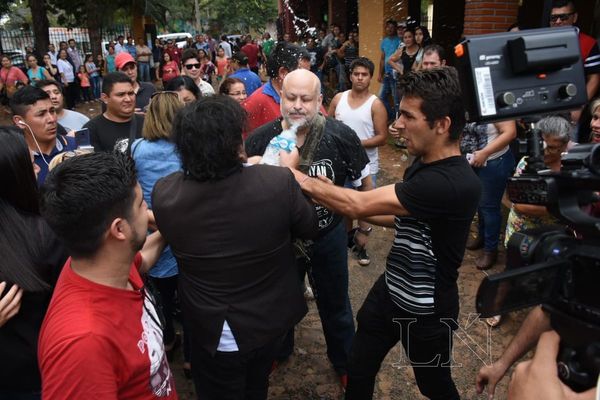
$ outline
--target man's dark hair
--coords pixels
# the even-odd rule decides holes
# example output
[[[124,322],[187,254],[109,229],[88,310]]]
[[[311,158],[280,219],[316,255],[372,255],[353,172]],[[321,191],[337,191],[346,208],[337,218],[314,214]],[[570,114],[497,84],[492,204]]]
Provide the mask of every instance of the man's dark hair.
[[[571,7],[574,12],[576,10],[575,5],[573,0],[553,0],[552,3],[551,8],[558,8],[567,7]]]
[[[424,47],[423,51],[423,55],[431,53],[437,53],[441,61],[446,59],[446,53],[443,47],[439,45],[435,44],[432,44],[425,47]]]
[[[173,124],[173,140],[181,157],[183,170],[185,174],[198,181],[217,181],[228,176],[242,168],[242,164],[239,153],[243,145],[242,134],[246,121],[246,114],[242,107],[234,100],[228,96],[221,95],[204,97],[197,101],[188,105],[177,114]]]
[[[37,87],[43,90],[45,87],[52,85],[59,89],[62,92],[60,93],[64,93],[62,87],[58,82],[54,80],[45,79],[37,82],[36,87]]]
[[[285,42],[281,42],[276,45],[267,61],[267,74],[272,78],[277,78],[280,67],[286,68],[290,72],[297,69],[301,52],[298,46]]]
[[[456,69],[452,67],[443,67],[430,70],[412,71],[402,76],[400,84],[404,97],[422,99],[421,110],[429,124],[430,128],[433,128],[435,121],[448,116],[452,122],[449,131],[449,138],[452,142],[458,140],[466,122],[464,109],[458,75]]]
[[[394,19],[390,19],[386,21],[386,25],[390,24],[394,26],[396,29],[398,25],[397,21],[393,20]]]
[[[352,73],[354,69],[358,66],[359,67],[363,67],[367,69],[368,69],[370,76],[372,77],[374,73],[374,66],[373,62],[369,59],[365,57],[358,57],[351,62],[349,69],[350,73]]]
[[[191,48],[189,48],[184,50],[182,54],[181,61],[182,65],[184,65],[187,60],[192,59],[196,59],[199,63],[200,61],[197,49]]]
[[[117,38],[117,41],[121,39],[125,40],[123,39],[125,39],[123,35],[119,35]]]
[[[68,43],[74,42],[76,41],[72,38],[70,38],[69,40],[68,38]]]
[[[239,63],[241,67],[242,66],[247,66],[248,64],[248,57],[245,52],[241,51],[238,51],[232,55],[232,61],[235,61]]]
[[[49,173],[41,191],[40,210],[42,215],[68,250],[69,254],[75,257],[89,257],[94,255],[102,245],[105,233],[115,218],[130,218],[135,196],[136,178],[135,165],[131,157],[119,152],[97,152],[74,157],[60,164]]]
[[[227,35],[223,34],[221,37],[221,40],[224,41],[228,41]]]
[[[26,114],[28,107],[32,105],[41,100],[50,99],[50,96],[44,91],[38,87],[27,85],[17,90],[14,94],[10,101],[10,107],[13,115],[20,115],[22,116]]]
[[[133,85],[133,81],[123,72],[113,72],[104,76],[102,84],[102,93],[107,95],[111,95],[110,94],[114,85],[118,83],[129,83]]]

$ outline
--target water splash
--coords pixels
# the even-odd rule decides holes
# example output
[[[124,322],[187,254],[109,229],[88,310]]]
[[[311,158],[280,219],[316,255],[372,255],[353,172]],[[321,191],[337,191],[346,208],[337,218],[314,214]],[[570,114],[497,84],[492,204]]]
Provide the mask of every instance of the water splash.
[[[289,3],[289,0],[283,0],[283,4],[292,17],[295,34],[299,37],[301,37],[303,33],[308,33],[312,34],[316,33],[316,28],[309,25],[309,20],[301,18],[297,16],[292,8]],[[304,25],[304,28],[301,28],[300,25]]]

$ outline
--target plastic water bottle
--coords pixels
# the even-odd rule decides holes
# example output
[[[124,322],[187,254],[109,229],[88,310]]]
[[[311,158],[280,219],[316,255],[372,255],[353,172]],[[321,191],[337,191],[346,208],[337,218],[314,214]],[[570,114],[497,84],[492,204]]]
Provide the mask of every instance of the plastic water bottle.
[[[260,163],[269,165],[280,166],[280,159],[279,154],[280,150],[284,150],[289,153],[293,150],[296,144],[297,137],[296,133],[299,125],[293,125],[288,129],[284,130],[270,141],[267,147]]]

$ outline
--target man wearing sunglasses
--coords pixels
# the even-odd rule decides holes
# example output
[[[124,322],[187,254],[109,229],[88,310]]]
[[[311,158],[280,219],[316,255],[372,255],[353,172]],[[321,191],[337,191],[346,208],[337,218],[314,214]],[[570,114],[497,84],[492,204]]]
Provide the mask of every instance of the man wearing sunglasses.
[[[183,75],[189,76],[193,80],[200,90],[203,96],[207,96],[215,94],[214,88],[210,84],[202,79],[201,62],[198,53],[196,49],[187,49],[183,52],[182,59],[182,66]]]
[[[579,31],[579,42],[581,51],[581,55],[584,65],[584,70],[586,77],[586,88],[588,99],[592,99],[597,93],[600,83],[600,53],[597,42],[594,38]],[[553,0],[550,18],[550,27],[562,27],[575,25],[578,16],[573,0]],[[580,115],[571,115],[577,119]]]

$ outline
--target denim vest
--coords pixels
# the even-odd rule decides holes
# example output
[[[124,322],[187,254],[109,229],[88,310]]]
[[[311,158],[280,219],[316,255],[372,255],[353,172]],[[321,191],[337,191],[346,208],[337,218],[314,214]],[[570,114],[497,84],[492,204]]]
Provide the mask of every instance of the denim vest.
[[[181,170],[181,161],[175,149],[175,145],[167,140],[161,139],[154,141],[150,141],[143,139],[137,139],[132,146],[132,156],[135,162],[139,182],[141,186],[144,198],[147,203],[149,208],[152,209],[151,195],[155,184],[159,179],[173,173]],[[157,278],[164,278],[173,276],[179,273],[176,260],[169,246],[166,246],[156,264],[149,271],[149,276]]]

